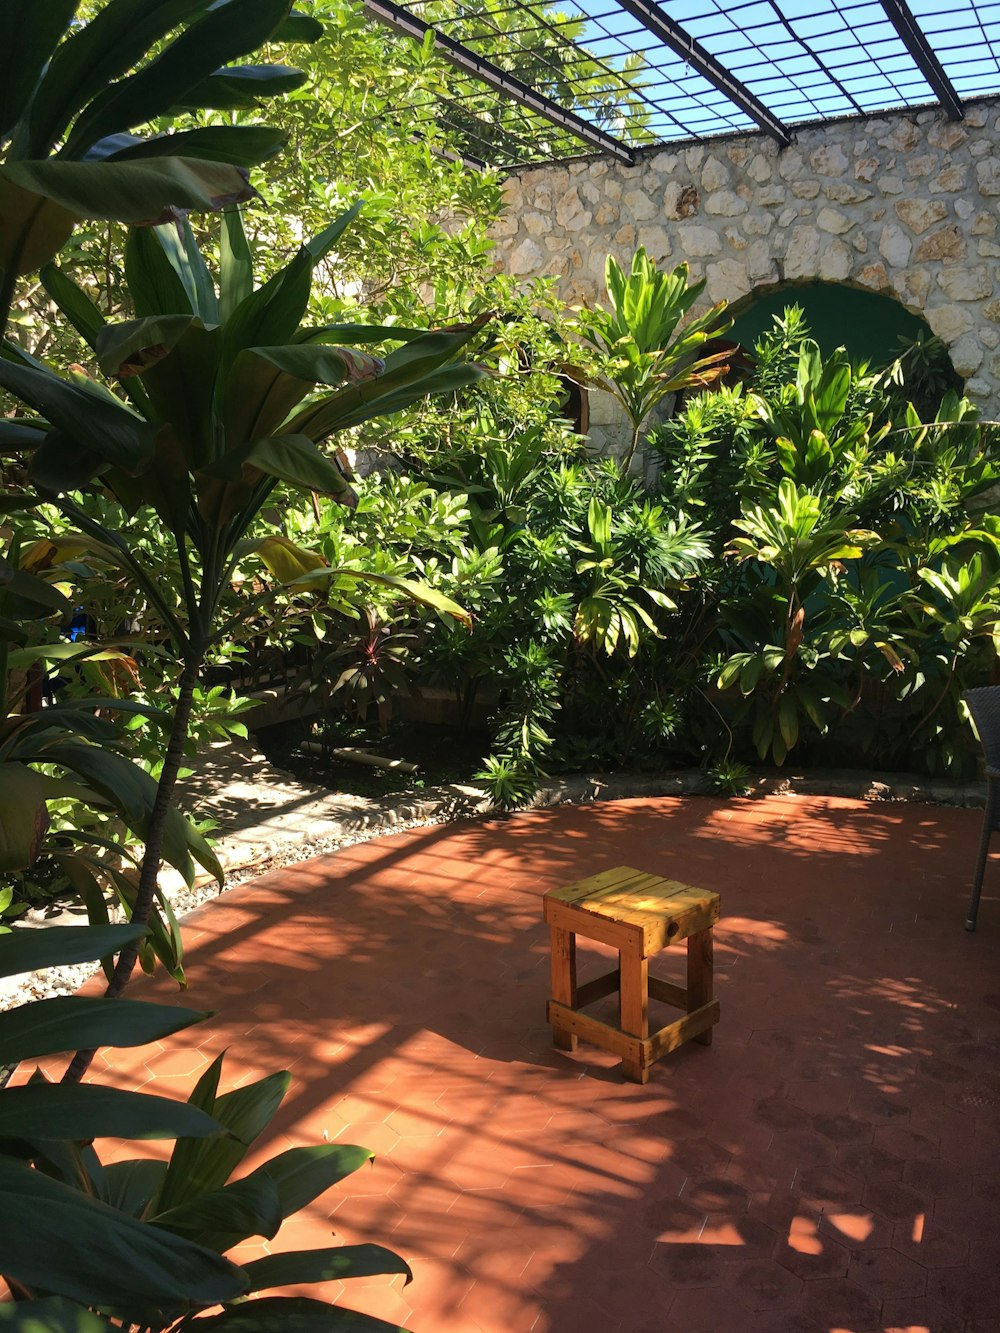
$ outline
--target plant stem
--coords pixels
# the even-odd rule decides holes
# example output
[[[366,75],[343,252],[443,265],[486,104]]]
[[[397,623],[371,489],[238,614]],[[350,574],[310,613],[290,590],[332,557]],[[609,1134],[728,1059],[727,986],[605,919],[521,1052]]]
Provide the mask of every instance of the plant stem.
[[[179,683],[179,691],[168,743],[153,805],[149,819],[137,893],[130,920],[134,923],[146,924],[151,913],[156,893],[163,840],[167,819],[172,806],[172,797],[183,758],[187,738],[194,691],[202,664],[204,649],[198,644],[190,647],[185,659]],[[122,994],[130,979],[138,960],[139,944],[134,943],[121,950],[111,980],[105,992],[105,998],[116,999]],[[96,1052],[91,1050],[77,1052],[63,1077],[62,1082],[78,1083],[86,1073]]]

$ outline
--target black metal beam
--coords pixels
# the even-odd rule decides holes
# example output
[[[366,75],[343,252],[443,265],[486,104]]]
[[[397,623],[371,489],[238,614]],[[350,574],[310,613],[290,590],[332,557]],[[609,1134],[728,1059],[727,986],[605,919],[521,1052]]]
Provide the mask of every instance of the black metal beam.
[[[600,150],[608,153],[631,165],[636,161],[635,153],[626,144],[596,127],[575,113],[561,106],[460,43],[442,33],[390,0],[363,0],[363,7],[368,14],[398,32],[421,41],[429,31],[433,34],[435,45],[444,58],[461,70]]]
[[[882,6],[896,31],[951,120],[960,120],[964,118],[964,107],[951,81],[923,33],[905,0],[881,0]]]
[[[663,43],[683,59],[691,67],[751,118],[759,127],[783,146],[789,146],[792,138],[791,132],[745,85],[667,14],[656,0],[618,0],[620,7],[639,21]]]

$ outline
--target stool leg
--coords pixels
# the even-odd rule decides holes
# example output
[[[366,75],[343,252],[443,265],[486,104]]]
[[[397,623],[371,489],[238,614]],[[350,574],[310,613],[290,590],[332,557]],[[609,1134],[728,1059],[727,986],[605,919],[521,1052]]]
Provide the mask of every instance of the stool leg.
[[[687,941],[687,1008],[690,1013],[711,1002],[713,998],[713,932],[710,928],[690,936]],[[711,1045],[714,1028],[710,1027],[692,1039],[704,1045]]]
[[[622,1031],[631,1036],[646,1039],[648,1035],[648,961],[645,957],[620,951],[620,1024]],[[635,1082],[647,1083],[650,1070],[644,1063],[623,1058],[622,1069],[625,1077]]]
[[[554,1000],[570,1008],[576,1008],[576,938],[573,932],[550,924],[551,954],[551,993]],[[578,1043],[576,1035],[565,1031],[553,1025],[553,1044],[558,1049],[575,1052]]]

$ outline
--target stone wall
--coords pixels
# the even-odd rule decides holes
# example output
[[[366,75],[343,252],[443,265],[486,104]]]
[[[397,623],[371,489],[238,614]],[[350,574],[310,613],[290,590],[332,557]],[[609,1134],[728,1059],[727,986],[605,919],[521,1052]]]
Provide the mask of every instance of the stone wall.
[[[601,157],[517,170],[505,182],[506,209],[495,229],[499,267],[516,276],[561,275],[561,295],[572,304],[604,298],[603,269],[607,252],[627,261],[638,244],[670,267],[686,259],[694,275],[707,277],[706,300],[737,302],[753,291],[789,280],[819,279],[849,283],[891,295],[924,318],[949,347],[955,368],[967,381],[967,392],[987,416],[1000,418],[1000,102],[994,99],[969,106],[963,122],[949,122],[941,111],[892,114],[798,130],[793,146],[783,149],[761,133],[642,152],[633,167]],[[598,432],[611,426],[605,395],[593,394],[591,415]]]

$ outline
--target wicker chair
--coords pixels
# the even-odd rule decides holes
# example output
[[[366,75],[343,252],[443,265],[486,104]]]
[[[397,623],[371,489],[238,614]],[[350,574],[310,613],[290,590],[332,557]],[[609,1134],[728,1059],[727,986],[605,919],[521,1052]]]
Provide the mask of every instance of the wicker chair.
[[[966,921],[966,929],[973,932],[976,928],[979,903],[991,836],[1000,826],[1000,685],[967,690],[963,696],[968,706],[977,730],[984,754],[987,783],[987,797],[975,875]]]

